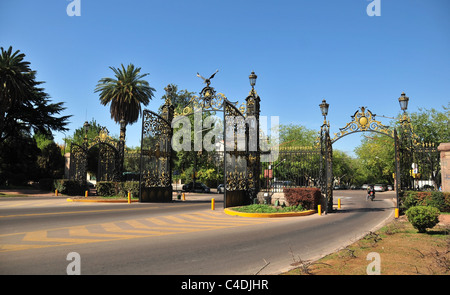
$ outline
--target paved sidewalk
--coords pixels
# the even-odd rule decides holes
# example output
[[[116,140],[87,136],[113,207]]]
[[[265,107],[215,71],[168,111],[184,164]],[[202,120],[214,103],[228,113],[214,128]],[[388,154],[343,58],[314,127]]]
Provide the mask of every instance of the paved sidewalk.
[[[19,195],[38,196],[53,196],[54,194],[54,192],[43,191],[38,189],[29,188],[25,189],[0,189],[0,195],[2,194],[15,195]]]

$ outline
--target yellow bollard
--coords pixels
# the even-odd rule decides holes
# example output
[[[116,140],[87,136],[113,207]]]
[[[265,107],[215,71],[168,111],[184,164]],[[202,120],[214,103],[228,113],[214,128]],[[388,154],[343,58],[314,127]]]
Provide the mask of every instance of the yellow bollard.
[[[397,208],[395,208],[395,218],[398,219],[399,217],[399,209]]]
[[[88,191],[86,189],[85,194],[86,199],[88,196]]]
[[[131,192],[128,192],[128,204],[132,203],[131,202]]]
[[[321,205],[318,205],[318,215],[321,216]]]
[[[55,192],[55,196],[58,196],[58,190],[56,188]]]
[[[215,200],[213,197],[211,200],[211,210],[215,210]]]
[[[341,209],[341,198],[338,198],[338,209]]]
[[[185,193],[182,193],[182,200],[185,201]]]

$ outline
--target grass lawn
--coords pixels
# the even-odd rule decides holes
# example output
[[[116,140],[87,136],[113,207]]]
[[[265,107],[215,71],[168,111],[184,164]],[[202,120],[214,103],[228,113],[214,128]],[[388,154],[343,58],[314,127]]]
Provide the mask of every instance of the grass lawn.
[[[294,212],[298,212],[305,211],[305,209],[301,207],[301,205],[297,206],[283,207],[277,207],[269,205],[261,204],[255,204],[251,205],[238,207],[234,207],[233,210],[235,211],[249,213],[275,213]]]
[[[377,252],[380,256],[380,273],[386,275],[415,275],[419,274],[430,275],[441,275],[450,274],[450,227],[436,226],[423,234],[418,233],[405,218],[401,217],[374,233],[370,233],[360,240],[339,251],[314,262],[302,261],[299,255],[292,254],[293,260],[292,266],[299,267],[284,274],[291,275],[302,275],[306,274],[319,275],[366,275],[368,266],[373,259],[366,260],[369,252]]]

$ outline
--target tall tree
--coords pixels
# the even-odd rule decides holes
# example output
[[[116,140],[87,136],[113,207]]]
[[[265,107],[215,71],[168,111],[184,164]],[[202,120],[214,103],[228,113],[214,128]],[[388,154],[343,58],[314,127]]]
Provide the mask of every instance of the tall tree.
[[[285,125],[281,124],[279,127],[279,136],[280,146],[286,147],[295,146],[312,146],[317,136],[317,131],[309,129],[301,125],[297,125],[291,124]]]
[[[136,123],[141,113],[141,104],[147,105],[153,97],[155,89],[149,86],[149,83],[145,80],[142,79],[150,74],[141,74],[141,68],[136,68],[133,64],[129,64],[126,69],[122,63],[121,68],[109,67],[115,73],[115,78],[104,78],[100,79],[94,92],[100,92],[100,101],[102,105],[106,105],[110,104],[110,109],[111,117],[117,124],[124,120],[125,125]]]
[[[18,50],[13,52],[12,47],[5,51],[1,46],[0,65],[0,145],[9,137],[19,136],[24,133],[28,133],[32,131],[47,134],[51,134],[51,130],[60,131],[66,131],[67,120],[71,116],[60,116],[60,113],[65,109],[62,102],[58,103],[50,103],[49,95],[43,91],[45,90],[39,87],[43,82],[36,81],[36,72],[30,69],[30,63],[24,60],[25,55]]]
[[[413,127],[413,131],[421,142],[430,143],[434,143],[436,146],[443,142],[448,142],[450,139],[449,121],[450,115],[450,101],[446,106],[442,106],[442,110],[419,108],[419,112],[414,112],[410,114],[411,122]]]

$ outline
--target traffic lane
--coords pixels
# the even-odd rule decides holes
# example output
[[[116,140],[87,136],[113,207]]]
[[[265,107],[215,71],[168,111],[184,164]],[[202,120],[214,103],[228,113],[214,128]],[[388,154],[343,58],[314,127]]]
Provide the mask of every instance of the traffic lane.
[[[56,228],[116,221],[126,219],[155,217],[165,215],[203,210],[210,208],[210,202],[197,202],[148,203],[114,204],[105,203],[95,203],[95,205],[76,205],[68,205],[68,207],[52,208],[42,208],[36,212],[36,208],[24,208],[4,211],[0,211],[0,233],[3,234],[15,233]]]

